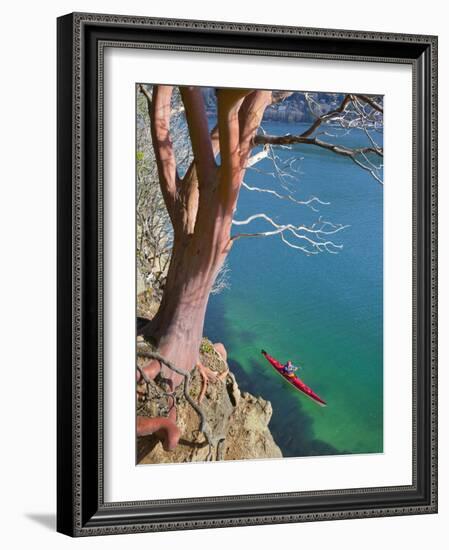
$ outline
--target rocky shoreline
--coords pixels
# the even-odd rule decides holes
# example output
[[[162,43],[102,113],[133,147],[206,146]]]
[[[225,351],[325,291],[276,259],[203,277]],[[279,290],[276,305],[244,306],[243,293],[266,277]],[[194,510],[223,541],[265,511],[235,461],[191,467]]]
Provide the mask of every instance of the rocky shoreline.
[[[164,450],[160,439],[155,435],[149,435],[137,438],[137,464],[179,463],[204,461],[281,458],[283,454],[275,442],[269,428],[269,424],[272,414],[272,407],[270,402],[246,392],[241,392],[235,377],[228,367],[227,354],[223,344],[214,344],[204,337],[200,350],[200,359],[203,366],[216,375],[215,380],[208,383],[204,395],[200,396],[203,385],[203,378],[196,368],[190,373],[189,394],[195,403],[199,402],[207,422],[210,437],[218,444],[211,450],[204,433],[200,432],[200,419],[198,414],[187,401],[184,395],[181,384],[176,393],[177,424],[182,434],[176,449],[169,451]],[[150,417],[164,415],[170,406],[156,378],[152,383],[151,389],[138,387],[137,414]],[[139,314],[148,318],[154,315],[157,305],[147,297],[140,296],[138,303]],[[138,358],[138,365],[143,366],[145,358]]]

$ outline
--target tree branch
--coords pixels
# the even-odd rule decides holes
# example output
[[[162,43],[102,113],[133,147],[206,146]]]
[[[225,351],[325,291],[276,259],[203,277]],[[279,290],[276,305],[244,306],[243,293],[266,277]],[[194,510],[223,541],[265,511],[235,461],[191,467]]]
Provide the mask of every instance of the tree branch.
[[[243,181],[242,186],[249,191],[271,194],[280,199],[284,200],[288,200],[296,204],[305,206],[309,206],[312,210],[317,211],[317,210],[313,205],[313,203],[317,203],[321,205],[329,205],[330,203],[322,201],[316,197],[312,197],[309,199],[304,201],[297,199],[290,194],[281,194],[276,191],[272,189],[266,188],[260,188],[255,186],[251,186],[247,184]]]
[[[176,167],[176,162],[172,142],[170,136],[171,99],[173,90],[173,86],[164,86],[158,85],[153,87],[153,92],[150,117],[151,125],[151,133],[158,171],[161,189],[169,214],[174,226],[175,226],[175,206],[177,191],[178,179]]]
[[[255,136],[254,145],[273,145],[288,146],[294,144],[303,144],[314,145],[349,158],[357,165],[371,174],[379,183],[383,184],[380,174],[382,166],[375,166],[366,155],[373,154],[383,158],[383,149],[375,143],[368,130],[367,124],[372,124],[376,127],[376,113],[383,113],[383,107],[369,96],[362,94],[346,94],[337,108],[318,117],[305,131],[298,135],[273,136],[262,134]],[[333,119],[338,120],[341,126],[351,128],[357,123],[366,134],[372,146],[352,148],[321,140],[315,133],[322,124]],[[365,112],[362,102],[367,104],[374,110],[369,113]],[[349,113],[348,107],[351,103],[353,110]],[[348,114],[355,114],[357,118],[353,118]]]
[[[150,117],[151,118],[152,95],[151,94],[142,83],[141,85],[140,83],[139,88],[140,92],[146,97],[148,110],[148,114]]]
[[[210,139],[211,139],[214,156],[215,158],[220,151],[219,137],[218,124],[211,129],[210,134]],[[293,92],[272,91],[272,104],[278,103],[282,101],[293,94]],[[248,167],[256,162],[252,162],[253,163],[246,166]],[[261,157],[256,160],[259,161]]]
[[[369,153],[375,154],[381,158],[383,155],[383,148],[373,147],[349,148],[339,145],[332,144],[321,140],[315,137],[311,138],[300,135],[291,135],[277,136],[260,134],[254,137],[254,143],[257,145],[264,145],[268,144],[273,145],[282,145],[303,144],[314,145],[328,150],[332,152],[349,158],[364,169],[369,169],[357,159],[357,155],[365,155]],[[374,174],[373,170],[369,170],[378,182],[382,184],[382,180]]]
[[[245,97],[252,92],[250,90],[232,89],[217,89],[217,111],[219,139],[219,144],[221,159],[220,171],[219,194],[221,201],[228,213],[232,214],[236,202],[241,181],[240,142],[239,119],[239,110]]]
[[[338,108],[323,115],[317,118],[308,129],[301,134],[301,137],[308,137],[316,131],[322,123],[326,122],[326,121],[339,115],[344,111],[347,105],[351,101],[351,97],[348,93],[343,99],[339,107]]]
[[[245,169],[253,144],[253,139],[259,127],[266,109],[273,101],[272,91],[257,90],[246,96],[239,111],[240,154],[241,168]]]
[[[180,87],[180,92],[185,108],[186,118],[189,130],[193,153],[200,186],[205,185],[210,185],[215,172],[216,166],[208,124],[201,88],[197,87]]]
[[[243,233],[238,233],[231,237],[232,241],[245,237],[267,237],[275,235],[279,235],[284,243],[291,247],[302,251],[308,254],[317,254],[324,251],[334,254],[343,247],[328,239],[328,235],[333,235],[348,227],[347,225],[337,225],[318,219],[318,228],[316,223],[309,227],[303,225],[297,226],[290,224],[278,224],[265,213],[260,213],[251,216],[244,220],[233,220],[232,224],[240,226],[250,224],[253,220],[261,219],[269,223],[273,228],[272,230]],[[285,234],[288,233],[298,241],[305,241],[305,245],[296,245],[287,240]]]
[[[318,138],[314,138],[302,137],[302,135],[293,135],[289,134],[281,136],[277,136],[265,134],[265,135],[260,134],[254,137],[254,143],[257,145],[266,145],[264,144],[277,145],[308,144],[318,146],[339,154],[350,157],[359,154],[373,153],[381,157],[383,156],[383,149],[373,147],[351,148],[333,144],[323,141]]]
[[[360,94],[356,94],[356,97],[360,99],[364,102],[368,104],[375,110],[381,113],[383,113],[383,107],[374,101],[373,99],[366,95]]]

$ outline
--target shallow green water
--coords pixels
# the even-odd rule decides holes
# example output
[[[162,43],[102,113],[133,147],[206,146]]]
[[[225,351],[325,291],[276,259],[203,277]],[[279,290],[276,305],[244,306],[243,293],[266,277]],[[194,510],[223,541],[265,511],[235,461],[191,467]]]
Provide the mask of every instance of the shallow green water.
[[[324,219],[351,226],[333,237],[333,241],[345,245],[338,255],[326,254],[308,256],[283,244],[279,236],[237,240],[229,256],[231,288],[219,295],[211,297],[206,317],[205,334],[215,341],[222,341],[227,348],[231,365],[241,387],[272,402],[274,413],[269,427],[285,456],[381,452],[383,448],[382,279],[382,186],[348,159],[310,146],[296,146],[294,154],[301,158],[299,180],[289,184],[300,200],[314,195],[331,204],[316,213],[305,207],[242,189],[235,218],[242,219],[259,212],[269,213],[278,223],[310,224],[322,215]],[[303,366],[298,375],[329,404],[322,409],[279,377],[260,354],[262,347],[281,361],[290,360]],[[271,176],[252,171],[244,179],[249,184],[272,187],[276,185]],[[272,123],[264,126],[271,133],[293,133],[301,130],[301,124]],[[357,131],[344,138],[349,145],[365,144],[365,138]],[[255,222],[251,229],[269,229],[263,222]],[[263,161],[257,168],[272,170],[269,161]],[[291,152],[281,151],[281,155],[291,156]]]

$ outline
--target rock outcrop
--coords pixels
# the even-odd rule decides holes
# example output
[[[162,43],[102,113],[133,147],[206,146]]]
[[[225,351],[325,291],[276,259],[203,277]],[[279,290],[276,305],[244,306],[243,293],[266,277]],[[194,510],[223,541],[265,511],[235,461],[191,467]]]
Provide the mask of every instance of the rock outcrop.
[[[234,460],[268,458],[281,458],[282,454],[275,442],[268,427],[272,414],[272,407],[268,401],[245,392],[241,392],[234,375],[230,372],[226,360],[226,351],[222,343],[214,346],[208,339],[203,339],[201,350],[201,363],[213,373],[215,380],[209,382],[200,406],[206,418],[210,434],[216,444],[211,449],[204,434],[199,431],[200,425],[199,415],[185,399],[181,384],[176,393],[177,424],[182,435],[178,445],[173,451],[165,451],[159,439],[154,435],[137,438],[137,460],[139,464],[166,463],[178,463],[211,460]],[[159,414],[171,406],[163,395],[163,391],[157,388],[157,378],[154,382],[154,395],[152,399],[144,398],[138,402],[138,414],[153,416]],[[200,371],[196,369],[191,373],[189,394],[196,403],[200,397],[203,381]]]

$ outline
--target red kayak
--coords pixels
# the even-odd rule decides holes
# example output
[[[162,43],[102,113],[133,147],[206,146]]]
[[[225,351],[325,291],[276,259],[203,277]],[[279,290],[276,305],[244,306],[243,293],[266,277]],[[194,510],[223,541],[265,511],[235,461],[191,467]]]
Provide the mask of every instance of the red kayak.
[[[305,384],[294,374],[288,374],[283,372],[284,365],[269,355],[266,351],[262,350],[262,353],[269,362],[275,369],[284,379],[313,400],[322,406],[326,406],[326,402],[323,400]]]

